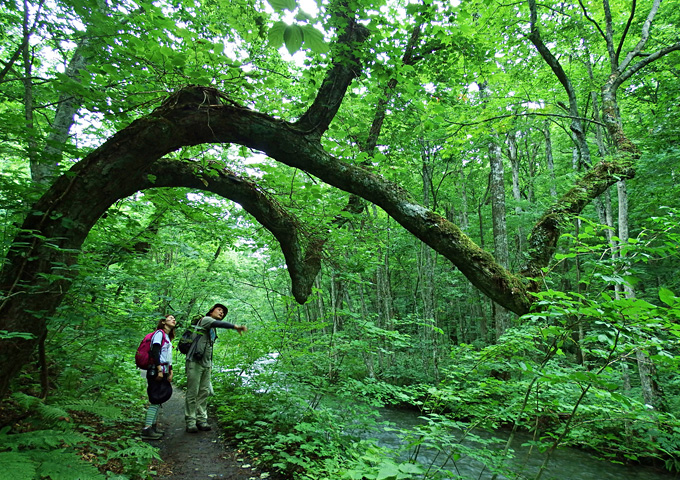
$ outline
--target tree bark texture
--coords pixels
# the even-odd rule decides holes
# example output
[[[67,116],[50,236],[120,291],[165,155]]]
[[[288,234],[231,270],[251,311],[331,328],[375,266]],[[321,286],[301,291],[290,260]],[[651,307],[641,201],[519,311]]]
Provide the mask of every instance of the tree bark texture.
[[[490,187],[492,211],[492,223],[494,242],[494,253],[495,261],[504,268],[508,268],[509,264],[509,252],[507,231],[506,212],[504,169],[501,148],[497,142],[499,141],[495,135],[489,147],[489,155],[491,171],[491,182]],[[508,326],[510,318],[510,313],[499,304],[493,308],[496,331],[495,330],[497,340],[504,333]]]

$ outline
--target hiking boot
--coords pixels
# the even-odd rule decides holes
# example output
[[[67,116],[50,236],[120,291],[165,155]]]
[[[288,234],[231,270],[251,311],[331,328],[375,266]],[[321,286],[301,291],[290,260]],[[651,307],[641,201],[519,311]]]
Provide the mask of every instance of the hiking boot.
[[[157,440],[161,439],[163,435],[154,431],[152,427],[147,427],[142,430],[142,435],[141,435],[143,440]]]
[[[191,433],[196,433],[200,430],[196,427],[198,426],[192,425],[194,426],[187,426],[186,428],[186,432]]]
[[[198,430],[203,431],[208,431],[212,430],[211,426],[208,424],[198,424],[197,426]]]

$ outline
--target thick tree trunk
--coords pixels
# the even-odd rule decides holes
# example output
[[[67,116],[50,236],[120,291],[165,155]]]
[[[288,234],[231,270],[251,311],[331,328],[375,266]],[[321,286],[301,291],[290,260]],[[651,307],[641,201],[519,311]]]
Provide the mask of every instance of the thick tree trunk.
[[[312,236],[305,251],[302,238],[306,237],[295,219],[289,215],[253,184],[230,173],[214,172],[208,177],[191,165],[170,161],[159,161],[148,167],[148,174],[128,175],[118,173],[108,177],[101,169],[114,168],[115,163],[110,156],[101,152],[74,166],[74,170],[80,171],[81,167],[98,165],[89,181],[74,185],[79,173],[73,178],[64,176],[45,194],[35,207],[40,214],[31,215],[25,221],[23,235],[16,240],[8,256],[9,263],[2,271],[0,279],[4,299],[0,305],[0,330],[33,335],[40,339],[45,333],[45,319],[60,303],[77,272],[75,266],[79,249],[87,234],[101,214],[115,201],[139,190],[152,187],[179,186],[208,190],[238,202],[279,239],[294,283],[293,292],[302,301],[307,298],[313,281],[320,267],[319,239]],[[35,344],[34,340],[15,338],[0,340],[0,363],[7,366],[0,373],[0,394],[7,388],[9,380],[28,359]],[[124,156],[125,148],[121,142],[116,144]],[[32,235],[39,231],[41,236]]]

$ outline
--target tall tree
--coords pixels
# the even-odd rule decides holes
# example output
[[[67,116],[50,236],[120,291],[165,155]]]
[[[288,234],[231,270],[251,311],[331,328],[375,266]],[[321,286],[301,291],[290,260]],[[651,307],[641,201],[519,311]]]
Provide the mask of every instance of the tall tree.
[[[506,216],[506,206],[504,168],[501,148],[498,137],[494,135],[489,146],[489,158],[491,170],[490,192],[492,211],[492,219],[494,246],[494,256],[497,263],[505,268],[509,268],[509,253]],[[495,306],[494,310],[495,330],[497,339],[505,332],[509,325],[510,314],[501,306]]]

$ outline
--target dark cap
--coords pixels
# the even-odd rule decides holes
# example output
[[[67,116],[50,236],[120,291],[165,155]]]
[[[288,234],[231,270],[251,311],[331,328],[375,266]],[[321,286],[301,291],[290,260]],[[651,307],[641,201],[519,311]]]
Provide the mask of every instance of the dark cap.
[[[147,388],[147,392],[149,400],[151,404],[159,405],[164,403],[170,399],[172,395],[173,391],[172,387],[170,383],[167,379],[163,378],[162,380],[158,381],[154,379],[149,380]]]
[[[218,303],[217,303],[210,309],[206,315],[206,316],[210,316],[213,311],[217,308],[219,307],[222,308],[226,316],[227,312],[228,314],[228,309],[225,305]]]

